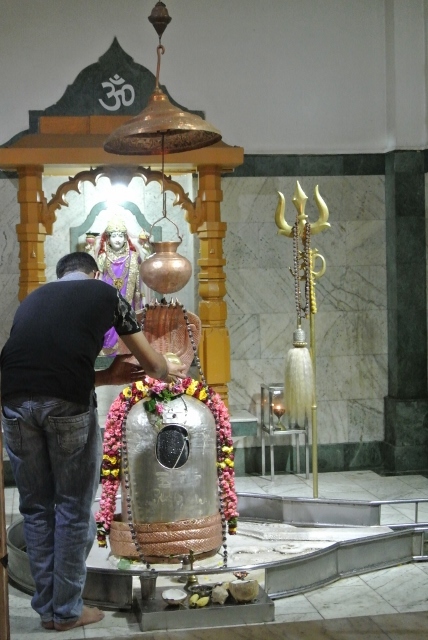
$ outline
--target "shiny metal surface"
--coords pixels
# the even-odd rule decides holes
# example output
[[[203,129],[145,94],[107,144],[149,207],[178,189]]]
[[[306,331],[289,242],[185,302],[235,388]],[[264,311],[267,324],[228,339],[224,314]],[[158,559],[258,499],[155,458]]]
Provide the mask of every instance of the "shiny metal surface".
[[[192,266],[189,260],[185,257],[176,252],[181,242],[167,241],[161,242],[151,242],[150,244],[153,249],[153,253],[140,264],[140,273],[142,281],[151,289],[162,294],[168,294],[176,292],[182,289],[188,282],[192,274]]]
[[[261,587],[259,593],[255,601],[241,606],[229,601],[222,605],[211,603],[201,608],[189,608],[187,603],[178,607],[169,607],[161,598],[162,589],[157,588],[155,600],[145,602],[140,599],[137,591],[136,598],[136,615],[142,632],[170,629],[179,629],[217,627],[232,627],[237,624],[257,624],[272,622],[275,618],[274,603]]]
[[[221,133],[212,125],[197,115],[183,110],[173,105],[160,87],[156,87],[149,99],[146,108],[138,115],[112,132],[103,146],[106,152],[122,155],[162,155],[194,150],[209,146],[221,140]]]
[[[218,513],[219,505],[217,482],[216,453],[216,431],[215,422],[211,412],[203,403],[193,397],[185,395],[174,399],[165,406],[163,417],[163,425],[175,424],[184,427],[188,433],[189,447],[189,456],[187,462],[179,468],[167,468],[160,464],[156,456],[156,445],[159,429],[155,423],[156,415],[146,413],[143,402],[136,403],[129,413],[126,426],[130,482],[130,491],[133,517],[135,524],[148,523],[173,522],[196,518],[201,518]],[[123,504],[122,513],[126,522],[126,508]]]
[[[174,106],[159,85],[160,66],[161,58],[165,51],[164,47],[160,43],[162,34],[171,19],[165,6],[162,2],[158,2],[148,19],[153,25],[159,36],[159,44],[157,48],[158,57],[155,89],[148,101],[146,108],[138,115],[111,133],[104,145],[105,151],[121,155],[162,155],[199,149],[213,144],[221,140],[221,133],[212,125],[199,116]]]
[[[300,526],[378,526],[380,522],[381,504],[377,502],[338,500],[333,499],[291,498],[276,496],[269,496],[242,492],[239,496],[239,507],[240,519],[246,518],[253,520],[283,522]]]
[[[265,571],[265,588],[270,597],[274,599],[306,592],[336,581],[341,578],[356,575],[402,564],[412,562],[414,551],[420,542],[423,533],[411,529],[402,532],[386,534],[358,540],[336,543],[325,549],[294,560],[290,560],[285,563],[272,563]]]

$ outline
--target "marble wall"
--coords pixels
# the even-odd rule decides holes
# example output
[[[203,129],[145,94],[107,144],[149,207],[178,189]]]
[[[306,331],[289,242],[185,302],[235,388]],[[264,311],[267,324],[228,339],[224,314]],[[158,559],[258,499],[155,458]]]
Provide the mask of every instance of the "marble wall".
[[[1,179],[0,184],[0,281],[1,288],[0,311],[0,342],[1,348],[8,337],[14,314],[18,305],[19,271],[19,248],[16,233],[16,225],[20,219],[19,206],[17,201],[18,181],[13,179]]]
[[[327,266],[326,273],[316,284],[317,313],[314,317],[316,342],[318,442],[323,443],[361,442],[383,440],[383,399],[387,392],[387,319],[385,251],[385,204],[383,176],[307,177],[298,179],[308,198],[306,212],[313,223],[319,215],[313,197],[316,184],[329,209],[331,228],[312,238],[312,246],[324,256]],[[228,321],[231,340],[232,364],[232,381],[230,385],[230,403],[232,408],[246,409],[259,414],[260,384],[283,382],[285,356],[291,345],[297,318],[294,303],[294,282],[289,270],[293,263],[292,240],[277,233],[274,217],[279,191],[284,194],[286,201],[286,218],[289,224],[294,224],[296,213],[292,200],[297,178],[254,177],[250,178],[227,178],[223,180],[224,198],[222,215],[228,226],[224,249],[226,258]],[[309,340],[309,322],[302,325]]]
[[[318,312],[315,317],[317,365],[318,432],[319,444],[376,441],[383,440],[383,399],[387,392],[387,356],[384,176],[367,176],[323,177],[309,176],[298,179],[308,198],[306,209],[310,222],[319,217],[312,194],[316,183],[329,209],[331,228],[312,238],[312,245],[326,258],[327,270],[316,286]],[[232,380],[229,386],[231,410],[245,409],[258,416],[261,383],[282,382],[286,354],[291,345],[296,319],[293,297],[293,279],[289,271],[292,264],[292,240],[277,234],[274,216],[278,200],[277,191],[283,192],[286,200],[286,220],[293,225],[296,213],[291,201],[297,178],[273,177],[224,177],[223,185],[222,219],[227,222],[227,236],[224,243],[227,283],[228,326],[231,343]],[[17,303],[19,260],[15,226],[19,219],[16,179],[2,179],[0,183],[0,278],[2,289],[0,308],[0,347],[6,340]],[[66,194],[69,205],[58,212],[53,236],[46,239],[47,280],[53,279],[56,260],[70,250],[70,227],[80,224],[94,204],[106,198],[101,186],[84,183],[81,194],[73,192]],[[132,197],[152,224],[158,215],[159,186],[152,185],[143,193],[135,178],[131,183]],[[196,277],[197,248],[193,257],[194,238],[189,234],[181,215],[170,215],[185,235],[180,252],[194,260]],[[188,285],[185,301],[181,291],[178,297],[190,310],[197,307],[196,280]],[[62,181],[59,177],[45,177],[43,187],[48,200]],[[194,198],[192,176],[180,178],[186,191]],[[303,325],[309,338],[309,326]]]

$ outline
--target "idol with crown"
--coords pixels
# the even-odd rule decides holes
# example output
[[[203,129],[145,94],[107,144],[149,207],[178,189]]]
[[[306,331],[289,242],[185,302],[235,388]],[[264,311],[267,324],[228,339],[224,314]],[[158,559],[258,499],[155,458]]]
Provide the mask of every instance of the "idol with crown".
[[[116,215],[110,219],[100,238],[96,254],[96,259],[102,280],[118,289],[125,298],[137,312],[141,311],[145,302],[139,269],[141,262],[140,253],[129,236],[126,225],[120,216]],[[101,355],[116,355],[119,351],[119,338],[113,327],[106,333],[103,348]]]

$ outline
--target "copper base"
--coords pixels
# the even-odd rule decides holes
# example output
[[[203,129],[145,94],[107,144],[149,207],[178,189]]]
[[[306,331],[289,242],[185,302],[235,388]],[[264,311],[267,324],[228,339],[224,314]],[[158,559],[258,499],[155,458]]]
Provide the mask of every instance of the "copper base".
[[[134,528],[137,535],[137,540],[141,548],[145,561],[156,564],[171,563],[177,564],[177,557],[188,555],[191,550],[197,560],[215,555],[222,545],[222,530],[220,513],[203,518],[167,523],[134,524]],[[140,557],[131,535],[129,524],[120,520],[121,516],[116,516],[116,520],[112,521],[109,536],[111,551],[114,555],[134,559]]]

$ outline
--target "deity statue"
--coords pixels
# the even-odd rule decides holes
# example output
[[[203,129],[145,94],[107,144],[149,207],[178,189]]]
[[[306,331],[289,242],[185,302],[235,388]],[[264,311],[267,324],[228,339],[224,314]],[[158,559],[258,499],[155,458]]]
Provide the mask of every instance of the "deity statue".
[[[96,260],[103,281],[117,288],[138,314],[144,306],[145,300],[139,270],[142,259],[140,253],[130,238],[125,224],[121,218],[117,217],[109,221],[105,230],[101,235],[96,253]],[[119,348],[119,337],[112,327],[106,334],[101,355],[117,355]]]

